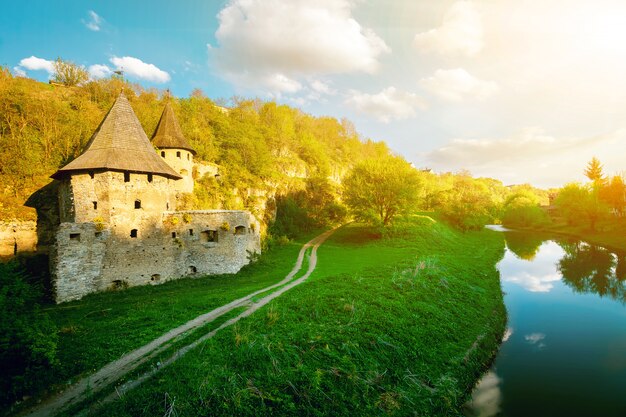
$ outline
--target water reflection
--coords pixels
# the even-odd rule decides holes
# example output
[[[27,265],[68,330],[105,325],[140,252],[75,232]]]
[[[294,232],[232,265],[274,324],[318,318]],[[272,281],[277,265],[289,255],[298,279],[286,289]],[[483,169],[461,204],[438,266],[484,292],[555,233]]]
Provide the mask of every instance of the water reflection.
[[[529,238],[518,232],[505,233],[508,251],[499,265],[500,270],[506,270],[507,274],[501,276],[503,281],[514,283],[531,292],[549,292],[553,288],[555,283],[561,280],[561,276],[554,266],[563,255],[563,251],[556,243],[549,241],[545,242],[540,238]]]
[[[502,395],[500,386],[501,380],[493,370],[489,370],[483,377],[474,389],[471,402],[466,405],[466,415],[476,417],[492,417],[497,415],[501,410],[501,403]]]
[[[559,242],[565,253],[558,265],[558,270],[562,275],[565,283],[575,291],[581,293],[595,293],[601,296],[607,296],[626,303],[625,258],[623,254],[614,254],[603,248],[586,244],[582,242]]]
[[[547,336],[543,333],[532,333],[524,336],[525,341],[529,344],[532,345],[538,349],[542,349],[546,347],[546,345],[543,341],[546,337]]]
[[[612,252],[604,248],[587,244],[581,241],[561,240],[551,241],[545,235],[510,231],[504,231],[507,247],[520,262],[505,257],[503,261],[508,270],[513,272],[503,279],[517,283],[529,291],[536,292],[548,292],[554,287],[554,283],[563,279],[564,283],[578,293],[594,293],[602,296],[607,296],[626,304],[626,254],[619,252]],[[549,258],[558,255],[556,271]],[[540,250],[542,259],[536,259]],[[522,261],[537,261],[530,264]]]
[[[508,249],[498,265],[508,314],[508,327],[503,336],[502,344],[493,366],[476,386],[464,410],[466,416],[499,417],[586,417],[591,416],[626,417],[626,398],[623,394],[626,384],[626,254],[579,242],[503,230]]]
[[[512,231],[504,233],[506,242],[508,249],[521,259],[530,261],[534,260],[540,247],[547,239],[543,236],[539,234],[533,234]]]

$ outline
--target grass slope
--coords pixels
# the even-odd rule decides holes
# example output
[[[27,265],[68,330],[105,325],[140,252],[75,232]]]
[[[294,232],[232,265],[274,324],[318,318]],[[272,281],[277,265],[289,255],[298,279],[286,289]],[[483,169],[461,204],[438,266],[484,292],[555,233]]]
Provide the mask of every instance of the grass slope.
[[[197,316],[283,279],[292,268],[302,244],[312,237],[307,235],[301,239],[274,248],[258,262],[243,269],[236,275],[225,275],[172,281],[162,285],[137,287],[122,291],[106,292],[89,295],[78,301],[49,306],[43,310],[59,328],[58,365],[53,369],[40,375],[36,386],[40,391],[51,385],[53,390],[62,388],[65,383],[71,383],[80,375],[91,373],[128,352],[137,348]]]
[[[417,415],[421,416],[456,415],[467,394],[497,348],[505,323],[505,312],[496,264],[503,254],[504,246],[501,234],[489,231],[458,233],[426,216],[417,216],[400,223],[384,240],[372,234],[367,227],[355,224],[342,228],[319,249],[318,267],[309,281],[297,287],[191,352],[119,401],[102,408],[101,415],[132,416],[175,415],[181,416],[224,415]]]

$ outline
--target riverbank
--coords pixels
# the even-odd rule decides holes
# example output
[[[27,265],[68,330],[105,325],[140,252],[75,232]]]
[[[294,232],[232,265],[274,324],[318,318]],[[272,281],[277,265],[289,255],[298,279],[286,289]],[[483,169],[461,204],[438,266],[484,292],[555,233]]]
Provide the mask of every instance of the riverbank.
[[[398,223],[384,239],[365,225],[352,224],[339,230],[319,250],[317,268],[309,280],[195,349],[120,400],[100,410],[100,415],[160,415],[167,411],[181,415],[369,415],[378,414],[455,415],[498,347],[506,319],[496,264],[505,251],[502,235],[491,231],[460,233],[426,216],[415,216]]]
[[[557,222],[548,226],[540,227],[526,227],[524,228],[510,227],[515,230],[546,233],[559,235],[579,239],[595,245],[618,251],[626,251],[626,219],[621,219],[617,220],[613,219],[609,221],[599,221],[594,231],[587,225],[569,225],[564,222]]]

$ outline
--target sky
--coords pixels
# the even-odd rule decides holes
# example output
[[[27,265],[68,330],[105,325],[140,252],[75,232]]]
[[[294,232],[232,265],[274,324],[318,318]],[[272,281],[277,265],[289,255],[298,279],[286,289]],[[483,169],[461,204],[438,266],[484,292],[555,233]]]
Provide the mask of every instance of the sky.
[[[0,19],[0,63],[17,75],[47,81],[57,56],[86,67],[93,78],[108,77],[113,70],[123,69],[127,78],[146,87],[169,88],[177,97],[186,97],[197,87],[213,99],[227,99],[235,95],[276,100],[315,115],[325,115],[352,120],[362,137],[386,141],[393,150],[417,166],[440,172],[468,170],[474,175],[501,179],[505,185],[527,183],[542,187],[556,187],[572,181],[584,181],[583,168],[593,156],[600,158],[606,174],[615,175],[626,171],[626,2],[619,0],[235,0],[136,1],[32,0],[20,2],[5,2]]]

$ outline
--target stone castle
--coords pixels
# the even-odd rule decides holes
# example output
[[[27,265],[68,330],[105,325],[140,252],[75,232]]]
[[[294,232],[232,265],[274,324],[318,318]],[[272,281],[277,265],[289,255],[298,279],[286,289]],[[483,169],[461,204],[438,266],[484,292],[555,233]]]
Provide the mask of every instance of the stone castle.
[[[172,108],[167,101],[151,143],[123,92],[117,99],[87,144],[82,154],[52,175],[54,181],[32,196],[26,204],[36,208],[38,213],[37,232],[40,246],[49,252],[51,276],[56,302],[63,302],[78,299],[89,293],[115,288],[159,283],[178,278],[203,274],[235,273],[249,262],[251,254],[260,253],[260,224],[249,211],[223,210],[176,211],[181,194],[193,192],[195,174],[213,171],[208,167],[194,162],[195,152],[183,135]]]

